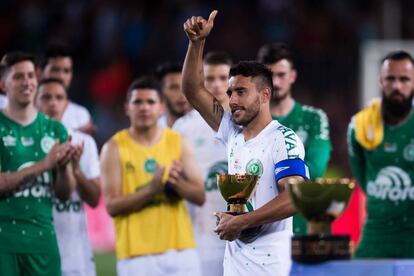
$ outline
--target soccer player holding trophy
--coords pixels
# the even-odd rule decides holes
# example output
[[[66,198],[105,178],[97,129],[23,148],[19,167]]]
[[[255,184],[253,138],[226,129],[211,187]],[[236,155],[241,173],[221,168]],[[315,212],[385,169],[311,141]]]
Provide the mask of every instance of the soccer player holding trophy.
[[[292,233],[292,216],[295,211],[285,187],[288,182],[304,180],[308,178],[308,171],[304,161],[304,151],[303,144],[295,133],[272,119],[270,111],[270,104],[273,88],[271,71],[258,62],[241,62],[231,69],[229,84],[229,102],[231,113],[224,111],[220,104],[205,88],[203,82],[203,67],[202,58],[205,41],[212,28],[217,11],[213,11],[207,20],[199,16],[193,16],[184,23],[184,29],[189,39],[189,45],[183,68],[183,90],[190,103],[196,108],[211,127],[217,131],[217,135],[227,146],[229,174],[255,174],[258,178],[255,191],[250,202],[251,211],[237,216],[220,212],[216,214],[220,221],[215,230],[220,239],[227,240],[224,262],[224,275],[288,275],[290,267],[290,240]],[[246,242],[238,239],[242,231],[256,226],[261,226],[255,238]]]

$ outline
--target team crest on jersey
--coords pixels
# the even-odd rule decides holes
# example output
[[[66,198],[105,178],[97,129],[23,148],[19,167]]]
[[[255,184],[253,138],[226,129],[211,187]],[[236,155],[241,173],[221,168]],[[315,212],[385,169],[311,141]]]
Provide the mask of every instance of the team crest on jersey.
[[[157,167],[157,163],[155,159],[150,158],[150,159],[145,160],[144,167],[145,172],[149,173],[153,173],[155,172]]]
[[[41,140],[40,144],[41,146],[42,151],[47,154],[53,146],[55,143],[55,139],[49,136],[44,136]]]
[[[414,144],[411,144],[407,145],[404,149],[403,154],[404,158],[408,161],[414,161]]]
[[[367,193],[369,196],[384,200],[390,200],[394,202],[409,200],[414,200],[414,188],[412,184],[411,178],[407,172],[398,167],[392,166],[387,167],[383,168],[379,171],[375,180],[373,181],[369,181],[367,187]]]
[[[2,137],[2,138],[4,146],[8,147],[15,146],[16,146],[16,138],[10,135],[9,135]]]
[[[247,163],[246,168],[246,173],[248,174],[260,176],[263,174],[263,165],[259,159],[252,159]]]

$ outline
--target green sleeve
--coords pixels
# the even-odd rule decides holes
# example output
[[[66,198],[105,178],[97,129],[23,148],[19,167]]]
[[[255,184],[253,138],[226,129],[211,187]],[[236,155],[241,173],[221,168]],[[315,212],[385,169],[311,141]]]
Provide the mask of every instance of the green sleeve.
[[[354,119],[352,119],[348,127],[347,135],[348,151],[349,160],[353,176],[356,178],[361,187],[364,187],[366,177],[365,174],[365,169],[364,154],[363,149],[356,139],[355,136]]]
[[[310,178],[313,179],[323,176],[327,167],[330,158],[331,150],[331,144],[330,140],[312,139],[306,144],[305,157],[305,161],[309,168],[310,174]]]
[[[69,137],[67,129],[59,122],[55,122],[55,126],[54,127],[56,135],[56,138],[58,138],[61,144],[67,141]]]
[[[312,130],[307,138],[305,146],[305,160],[309,168],[311,180],[323,176],[327,167],[330,157],[332,147],[329,135],[329,124],[328,119],[325,112],[317,108],[317,111],[311,115],[310,122],[312,122]]]
[[[2,172],[3,154],[5,152],[2,141],[0,141],[0,172]],[[4,137],[0,135],[0,139],[1,139]]]

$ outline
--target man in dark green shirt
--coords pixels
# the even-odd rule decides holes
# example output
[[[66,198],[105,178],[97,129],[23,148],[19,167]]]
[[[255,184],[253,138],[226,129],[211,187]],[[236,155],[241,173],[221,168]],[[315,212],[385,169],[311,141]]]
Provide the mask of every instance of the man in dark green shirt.
[[[389,53],[382,61],[380,73],[380,86],[382,90],[382,99],[376,100],[353,117],[348,129],[348,148],[353,175],[357,178],[359,184],[367,196],[367,218],[363,230],[361,240],[355,254],[355,258],[414,258],[414,119],[412,102],[414,93],[414,61],[411,55],[402,51]]]
[[[273,78],[274,92],[270,108],[273,118],[294,131],[301,139],[305,148],[305,161],[309,168],[310,178],[314,179],[318,177],[322,177],[326,169],[330,157],[331,149],[331,144],[329,134],[329,123],[325,112],[320,109],[298,103],[292,98],[291,88],[296,80],[297,74],[294,65],[293,57],[291,52],[285,44],[282,43],[264,44],[258,51],[258,61],[266,65],[273,72]],[[293,230],[295,234],[306,234],[306,220],[298,214],[293,217]]]
[[[69,161],[76,148],[67,141],[68,135],[63,125],[39,112],[33,106],[34,97],[37,89],[34,60],[32,56],[19,52],[12,52],[5,55],[0,63],[1,89],[6,92],[8,103],[0,112],[0,267],[2,275],[60,275],[60,260],[55,233],[52,222],[52,199],[54,195],[60,199],[64,200],[68,199],[75,184],[71,167]]]

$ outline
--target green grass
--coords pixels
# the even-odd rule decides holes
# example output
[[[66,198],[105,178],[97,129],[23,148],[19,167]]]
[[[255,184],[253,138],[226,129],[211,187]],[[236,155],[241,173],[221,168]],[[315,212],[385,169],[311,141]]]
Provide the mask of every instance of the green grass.
[[[97,276],[116,276],[116,261],[115,254],[111,252],[109,253],[95,253],[95,260],[96,266]]]

